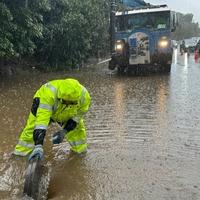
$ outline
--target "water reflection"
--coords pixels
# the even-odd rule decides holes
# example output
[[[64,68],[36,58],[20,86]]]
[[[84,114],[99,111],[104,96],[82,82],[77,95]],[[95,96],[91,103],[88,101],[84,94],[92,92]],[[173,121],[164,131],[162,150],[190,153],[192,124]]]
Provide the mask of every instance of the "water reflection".
[[[177,47],[175,50],[174,48],[174,63],[176,66],[177,63],[178,51]]]
[[[2,192],[3,196],[2,198],[1,194],[0,196],[2,200],[4,196],[5,194],[5,199],[9,197],[9,198],[16,199],[21,199],[22,195],[21,191],[22,191],[24,180],[25,171],[26,167],[26,159],[22,158],[17,158],[7,154],[4,154],[2,158],[0,160],[0,191]]]
[[[57,157],[52,164],[52,170],[50,184],[48,191],[48,198],[51,199],[57,199],[59,196],[59,199],[82,199],[83,195],[85,199],[94,199],[92,198],[91,197],[91,193],[88,182],[89,182],[89,169],[86,165],[86,154],[80,155],[73,154],[68,152],[68,154],[65,154],[66,159],[59,160]]]
[[[187,69],[188,67],[188,53],[185,53],[184,56],[184,64]]]
[[[48,130],[44,147],[45,153],[45,165],[49,170],[46,176],[50,178],[48,193],[48,199],[92,200],[113,199],[117,200],[126,199],[142,199],[146,200],[165,199],[183,200],[198,199],[200,194],[199,190],[200,186],[198,175],[200,145],[200,105],[199,99],[200,93],[200,84],[199,79],[200,73],[199,66],[190,64],[192,59],[188,58],[188,67],[184,63],[184,57],[177,54],[177,64],[172,66],[172,72],[167,75],[131,76],[108,76],[103,72],[107,68],[95,68],[80,72],[68,72],[64,74],[54,73],[33,75],[31,83],[26,77],[8,82],[1,81],[0,106],[2,143],[0,147],[1,155],[12,151],[18,139],[18,134],[23,127],[32,102],[32,96],[36,88],[44,82],[51,79],[66,77],[78,78],[90,91],[92,98],[91,108],[86,117],[86,122],[89,148],[87,154],[81,158],[70,154],[67,142],[57,146],[51,146],[50,135],[58,129],[52,125]],[[7,154],[0,158],[0,199],[17,199],[22,190],[26,161],[11,160]]]
[[[127,106],[124,103],[125,94],[124,92],[125,88],[124,87],[125,84],[122,79],[121,81],[116,81],[116,82],[113,89],[114,89],[114,94],[115,96],[113,100],[114,106],[114,114],[116,115],[112,116],[117,120],[117,124],[119,128],[117,132],[117,135],[120,136],[124,131],[123,132],[124,124],[124,115],[125,113],[124,106]]]

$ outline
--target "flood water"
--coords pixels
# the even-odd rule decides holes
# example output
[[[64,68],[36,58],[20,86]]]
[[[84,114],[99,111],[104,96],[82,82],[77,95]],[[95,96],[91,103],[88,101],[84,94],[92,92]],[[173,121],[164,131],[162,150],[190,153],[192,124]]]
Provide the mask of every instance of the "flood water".
[[[58,128],[57,124],[49,127],[44,146],[45,156],[43,164],[46,170],[43,179],[46,191],[41,199],[66,200],[193,200],[200,200],[200,178],[199,174],[200,156],[200,63],[195,63],[192,54],[189,58],[175,54],[171,74],[164,74],[140,76],[119,76],[115,74],[110,74],[106,65],[100,65],[95,68],[89,68],[85,70],[61,73],[47,73],[27,72],[20,76],[0,79],[0,122],[1,126],[0,133],[1,138],[0,153],[0,199],[21,199],[23,188],[25,172],[27,165],[27,158],[17,158],[10,155],[16,144],[21,130],[24,126],[32,103],[32,96],[38,87],[49,80],[70,77],[77,78],[90,92],[92,99],[92,105],[85,118],[88,136],[88,142],[89,146],[87,154],[82,156],[70,155],[69,146],[66,142],[56,146],[51,145],[51,136]]]

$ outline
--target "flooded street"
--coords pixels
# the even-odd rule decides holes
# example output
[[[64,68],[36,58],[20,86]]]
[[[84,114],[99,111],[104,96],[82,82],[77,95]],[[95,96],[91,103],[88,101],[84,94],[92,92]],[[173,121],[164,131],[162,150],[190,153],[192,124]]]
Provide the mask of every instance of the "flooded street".
[[[90,92],[92,99],[92,105],[85,118],[88,136],[89,149],[86,155],[78,156],[69,154],[69,145],[65,142],[59,145],[51,145],[51,135],[58,129],[57,125],[49,126],[44,146],[45,156],[43,164],[45,168],[44,183],[48,189],[48,194],[44,194],[43,199],[62,200],[161,200],[197,200],[200,196],[200,179],[199,175],[200,155],[200,63],[195,63],[193,54],[188,59],[187,55],[180,56],[175,53],[173,66],[170,74],[165,74],[142,76],[132,76],[112,74],[107,70],[107,66],[101,65],[94,69],[90,68],[86,70],[62,73],[25,73],[20,76],[0,80],[0,122],[1,126],[0,133],[1,138],[0,153],[0,199],[21,199],[23,188],[25,170],[27,166],[27,158],[13,158],[10,154],[14,149],[21,131],[25,124],[32,102],[33,95],[39,86],[49,80],[70,77],[77,78]]]

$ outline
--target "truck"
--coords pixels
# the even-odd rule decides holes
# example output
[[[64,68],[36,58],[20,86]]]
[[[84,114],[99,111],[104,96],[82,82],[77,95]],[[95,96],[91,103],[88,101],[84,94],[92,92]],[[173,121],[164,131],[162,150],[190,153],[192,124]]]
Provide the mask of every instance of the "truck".
[[[170,72],[171,68],[173,51],[172,38],[172,33],[175,29],[178,22],[177,17],[175,12],[170,10],[167,5],[149,5],[136,8],[115,12],[113,37],[114,38],[113,47],[111,55],[111,59],[109,62],[109,69],[112,70],[117,69],[119,73],[124,73],[130,69],[134,71],[138,71],[141,69],[146,70],[149,68],[155,71]]]

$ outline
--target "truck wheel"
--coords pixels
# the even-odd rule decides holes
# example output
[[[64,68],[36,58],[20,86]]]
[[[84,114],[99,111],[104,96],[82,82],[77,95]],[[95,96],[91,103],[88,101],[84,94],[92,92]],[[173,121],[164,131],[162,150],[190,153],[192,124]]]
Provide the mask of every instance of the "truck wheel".
[[[166,64],[164,67],[164,71],[168,73],[171,71],[171,64]]]
[[[125,67],[121,66],[118,66],[117,69],[118,74],[124,74],[125,70]]]
[[[109,64],[108,67],[110,70],[114,70],[115,68],[115,63],[111,60],[110,62],[109,60]]]

